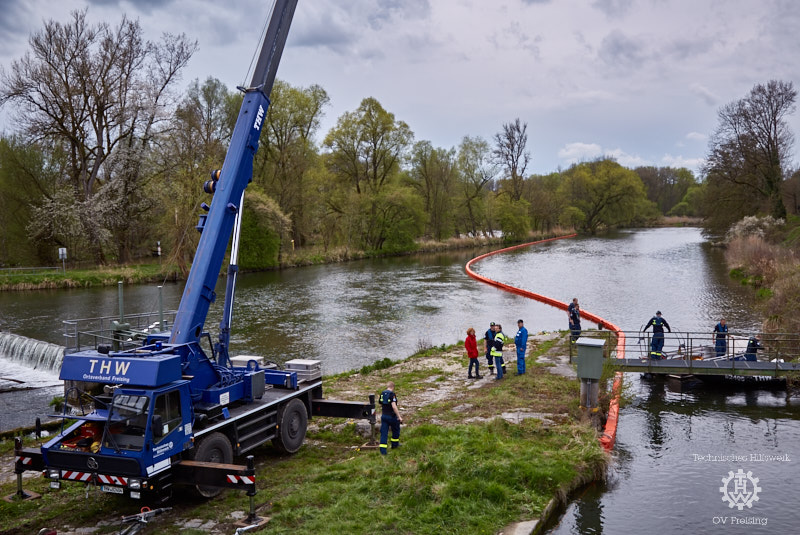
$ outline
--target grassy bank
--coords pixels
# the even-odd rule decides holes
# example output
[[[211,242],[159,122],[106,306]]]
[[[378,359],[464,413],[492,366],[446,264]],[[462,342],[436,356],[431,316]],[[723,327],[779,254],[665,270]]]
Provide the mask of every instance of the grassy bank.
[[[0,291],[17,290],[62,289],[115,285],[120,281],[129,284],[160,282],[167,280],[178,280],[178,272],[173,268],[153,263],[149,264],[135,264],[123,266],[113,266],[79,269],[69,269],[65,273],[60,271],[56,272],[31,274],[0,274]]]
[[[795,333],[800,331],[800,269],[798,269],[798,235],[800,235],[800,220],[795,219],[783,229],[784,234],[763,236],[759,235],[744,235],[732,237],[727,244],[725,255],[730,271],[730,276],[744,285],[751,286],[758,300],[759,309],[765,318],[763,328],[765,332]]]
[[[131,284],[173,281],[183,278],[176,266],[157,262],[79,269],[67,269],[66,274],[61,271],[42,272],[26,274],[0,272],[0,291],[78,288],[115,285],[120,281]],[[281,253],[279,263],[274,269],[336,263],[383,256],[402,256],[411,254],[465,249],[504,245],[504,240],[499,237],[478,237],[476,238],[453,238],[442,241],[419,241],[413,250],[397,251],[391,253],[350,249],[343,247],[324,249],[316,247],[301,248]],[[545,235],[541,234],[531,235],[529,239],[533,240],[558,235],[551,233]]]
[[[255,450],[258,481],[258,515],[272,517],[262,533],[318,534],[323,533],[494,533],[514,522],[539,518],[550,501],[603,474],[607,460],[597,441],[595,430],[583,420],[578,404],[578,382],[547,372],[548,364],[535,362],[536,355],[568,354],[561,338],[534,337],[530,342],[527,374],[514,377],[512,367],[504,381],[467,380],[463,345],[427,350],[388,367],[376,366],[357,373],[342,374],[324,379],[327,398],[362,400],[370,393],[379,393],[390,379],[394,382],[405,421],[401,436],[402,447],[383,458],[376,450],[361,448],[366,440],[356,435],[354,423],[333,419],[313,419],[305,444],[295,456],[280,456],[269,446]],[[70,485],[58,492],[49,492],[40,478],[27,481],[24,488],[44,494],[40,500],[0,505],[4,535],[31,533],[46,525],[99,526],[97,521],[135,512],[140,505],[89,489],[89,501],[83,487]],[[148,532],[172,534],[232,533],[235,515],[248,507],[244,494],[229,492],[210,502],[196,502],[181,495],[172,502],[174,510],[156,520]],[[0,488],[3,496],[14,492],[14,484],[5,482]],[[97,533],[113,532],[114,525],[100,524]]]

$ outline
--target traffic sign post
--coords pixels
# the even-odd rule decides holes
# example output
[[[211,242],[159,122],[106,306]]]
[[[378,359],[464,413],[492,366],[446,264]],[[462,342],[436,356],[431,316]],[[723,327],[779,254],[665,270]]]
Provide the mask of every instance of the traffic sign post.
[[[58,251],[59,259],[63,260],[62,261],[62,269],[65,275],[65,261],[67,257],[67,249],[65,248],[59,248]]]

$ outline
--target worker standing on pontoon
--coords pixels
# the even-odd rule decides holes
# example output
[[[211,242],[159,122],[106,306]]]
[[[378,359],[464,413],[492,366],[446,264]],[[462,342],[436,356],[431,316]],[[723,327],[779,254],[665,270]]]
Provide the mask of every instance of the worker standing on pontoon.
[[[649,320],[643,331],[645,331],[652,326],[653,336],[651,340],[651,348],[650,357],[654,359],[660,359],[664,357],[662,351],[664,344],[664,328],[666,327],[671,334],[671,329],[667,321],[662,316],[661,311],[657,311],[655,316]]]
[[[713,332],[716,333],[715,346],[716,355],[719,357],[725,355],[727,351],[726,342],[726,336],[728,329],[725,318],[722,318],[718,324],[714,328]]]

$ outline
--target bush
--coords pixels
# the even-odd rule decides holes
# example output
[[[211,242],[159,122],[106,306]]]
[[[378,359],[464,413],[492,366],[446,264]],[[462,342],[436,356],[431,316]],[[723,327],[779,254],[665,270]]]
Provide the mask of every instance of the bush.
[[[726,234],[725,242],[729,243],[738,238],[755,237],[763,239],[775,238],[780,228],[785,225],[784,219],[775,219],[771,216],[760,218],[756,216],[747,216],[736,223],[730,228]]]
[[[240,252],[238,262],[239,267],[244,270],[261,270],[278,266],[278,254],[281,242],[280,231],[281,227],[289,228],[291,223],[282,213],[275,202],[262,193],[254,190],[248,195],[243,214],[240,242]]]
[[[794,255],[784,247],[767,243],[763,238],[757,235],[749,235],[742,237],[735,237],[729,243],[725,254],[728,265],[732,267],[731,275],[748,283],[747,278],[762,281],[768,285],[775,281],[781,271],[791,268],[794,263]]]

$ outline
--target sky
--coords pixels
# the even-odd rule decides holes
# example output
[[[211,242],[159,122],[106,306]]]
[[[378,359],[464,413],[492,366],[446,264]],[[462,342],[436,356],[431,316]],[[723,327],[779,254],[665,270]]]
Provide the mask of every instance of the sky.
[[[775,79],[800,85],[800,2],[790,0],[299,0],[277,77],[295,86],[321,85],[331,98],[318,138],[323,138],[343,113],[355,110],[363,98],[373,97],[414,131],[416,141],[426,140],[441,148],[457,147],[465,135],[489,140],[517,117],[528,126],[529,173],[545,174],[606,155],[631,168],[643,165],[685,167],[698,172],[707,153],[708,139],[718,125],[718,108],[746,96],[755,84]],[[71,10],[87,8],[89,21],[117,24],[123,15],[139,20],[148,39],[158,40],[164,32],[185,34],[200,46],[185,70],[179,87],[184,90],[193,79],[218,78],[232,90],[245,82],[272,0],[0,0],[0,68],[7,69],[28,50],[28,36],[42,28],[44,20],[68,21]],[[0,110],[0,133],[13,131],[7,110]],[[788,121],[796,136],[800,130],[800,113],[795,112]],[[795,149],[793,167],[800,160]]]

